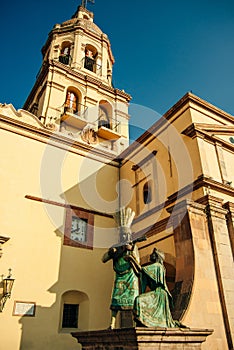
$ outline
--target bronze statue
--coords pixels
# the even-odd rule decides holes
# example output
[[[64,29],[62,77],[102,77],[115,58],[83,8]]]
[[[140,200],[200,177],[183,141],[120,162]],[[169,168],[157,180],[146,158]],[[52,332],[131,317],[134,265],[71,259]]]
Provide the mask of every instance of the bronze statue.
[[[113,329],[116,325],[116,316],[118,311],[125,310],[133,310],[134,301],[139,292],[138,280],[139,272],[141,268],[139,264],[139,257],[136,241],[133,241],[130,227],[135,214],[130,208],[121,208],[119,212],[114,216],[120,231],[120,240],[119,244],[110,248],[104,255],[102,261],[106,262],[111,259],[113,260],[113,268],[115,272],[115,279],[110,309],[112,310],[111,324],[109,328]]]
[[[122,208],[114,216],[119,228],[120,234],[119,243],[108,250],[104,255],[102,260],[104,263],[112,259],[113,261],[113,268],[115,272],[115,278],[110,309],[112,310],[111,323],[110,328],[113,329],[116,327],[116,316],[118,311],[125,310],[133,310],[134,318],[137,326],[150,327],[161,327],[165,328],[180,327],[186,327],[178,321],[173,320],[170,309],[170,302],[172,298],[167,286],[165,276],[165,268],[163,263],[165,254],[155,247],[150,257],[151,264],[144,267],[140,267],[140,262],[138,250],[135,242],[147,239],[144,236],[138,239],[133,240],[130,227],[135,214],[130,208]],[[141,289],[143,294],[139,294],[139,278],[141,283]],[[147,287],[151,290],[145,293]]]
[[[142,294],[136,297],[133,310],[137,326],[154,327],[163,327],[167,328],[178,327],[186,327],[178,321],[173,320],[170,309],[169,302],[172,298],[167,286],[165,276],[165,268],[163,263],[164,259],[164,253],[159,250],[155,248],[150,256],[151,264],[142,268],[142,277],[141,281],[142,287],[142,291],[145,292],[147,285],[151,291]]]

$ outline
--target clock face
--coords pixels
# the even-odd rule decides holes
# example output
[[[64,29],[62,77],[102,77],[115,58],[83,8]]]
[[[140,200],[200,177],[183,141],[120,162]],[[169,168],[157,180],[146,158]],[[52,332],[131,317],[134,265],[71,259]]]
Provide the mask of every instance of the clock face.
[[[72,216],[71,235],[70,234],[71,239],[77,242],[86,242],[87,236],[87,221],[76,216]]]

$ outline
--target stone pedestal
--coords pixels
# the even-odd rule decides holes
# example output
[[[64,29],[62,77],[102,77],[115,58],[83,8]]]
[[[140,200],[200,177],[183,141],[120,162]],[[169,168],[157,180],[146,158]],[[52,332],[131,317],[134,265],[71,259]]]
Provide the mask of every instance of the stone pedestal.
[[[206,339],[208,335],[212,334],[213,330],[207,329],[193,329],[185,328],[181,329],[177,328],[126,328],[111,330],[88,331],[76,332],[72,334],[82,346],[82,350],[164,350],[196,350],[201,349],[201,345]]]

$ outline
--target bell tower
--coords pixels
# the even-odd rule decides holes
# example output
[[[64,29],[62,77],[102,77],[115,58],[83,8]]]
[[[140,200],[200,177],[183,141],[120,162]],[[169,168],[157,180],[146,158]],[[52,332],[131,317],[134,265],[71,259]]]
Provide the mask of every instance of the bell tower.
[[[35,83],[25,103],[23,108],[37,116],[46,127],[64,134],[78,141],[102,145],[105,148],[119,153],[127,147],[129,142],[128,127],[128,104],[131,98],[129,94],[114,87],[112,83],[112,71],[114,63],[114,59],[108,37],[93,21],[95,15],[86,8],[86,1],[82,1],[82,6],[79,6],[72,18],[60,24],[56,24],[51,31],[45,44],[42,49],[43,61]]]

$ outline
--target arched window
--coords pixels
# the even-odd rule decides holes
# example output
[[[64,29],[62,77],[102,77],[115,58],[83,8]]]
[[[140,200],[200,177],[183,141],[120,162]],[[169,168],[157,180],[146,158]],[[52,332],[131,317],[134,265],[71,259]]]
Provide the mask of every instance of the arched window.
[[[61,300],[61,317],[60,328],[64,330],[67,329],[68,332],[71,329],[87,329],[89,320],[89,301],[88,297],[85,293],[78,291],[68,291],[63,294]]]
[[[96,66],[97,50],[91,45],[86,45],[85,50],[84,68],[90,70],[88,71],[96,72]]]
[[[108,102],[104,101],[100,101],[99,105],[98,120],[98,126],[99,128],[103,126],[107,128],[111,129],[111,114],[112,110],[111,106]]]
[[[70,51],[71,51],[71,47],[70,43],[64,43],[62,46],[61,52],[59,58],[59,62],[60,62],[66,65],[69,65],[71,60]]]
[[[148,181],[144,184],[143,189],[143,198],[144,204],[147,204],[151,202],[152,200],[152,190],[151,181]]]
[[[74,114],[78,112],[78,103],[79,103],[77,94],[70,90],[67,91],[67,92],[65,104],[65,113],[66,111]]]

